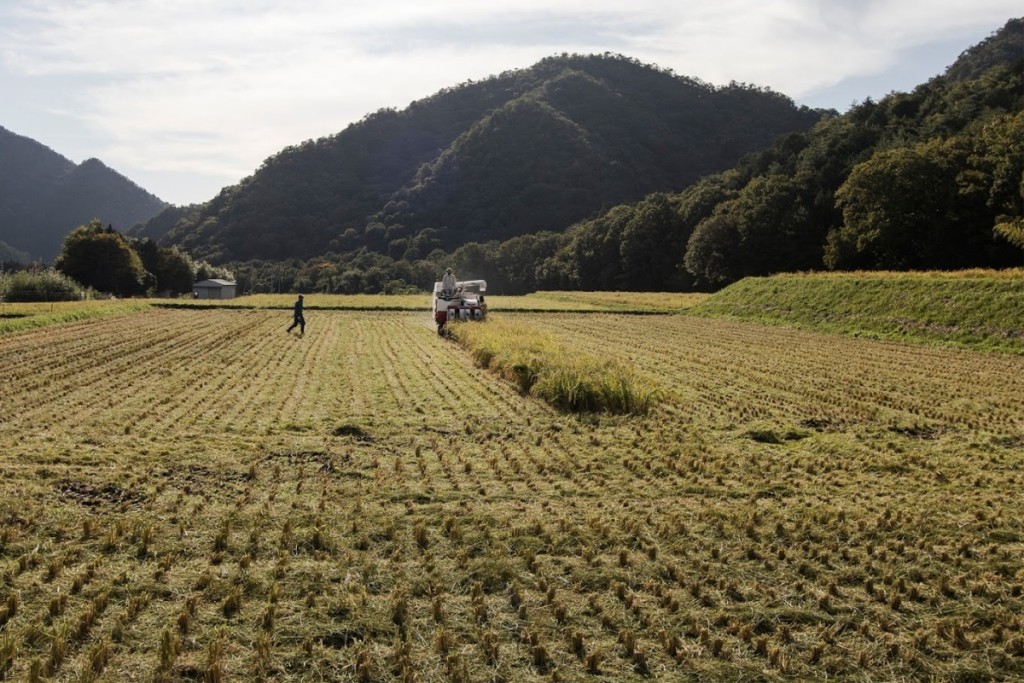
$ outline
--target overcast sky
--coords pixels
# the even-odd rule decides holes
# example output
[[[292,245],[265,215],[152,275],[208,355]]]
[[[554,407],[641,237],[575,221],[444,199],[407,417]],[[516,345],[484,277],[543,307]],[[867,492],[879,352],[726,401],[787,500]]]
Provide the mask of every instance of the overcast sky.
[[[566,52],[623,54],[718,86],[737,81],[767,86],[809,106],[847,110],[852,103],[912,88],[941,72],[963,52],[1021,13],[1021,0],[617,0],[0,0],[0,126],[38,141],[77,163],[94,156],[166,201],[179,204],[205,201],[254,171],[264,159],[288,145],[333,134],[381,107],[402,108],[447,86],[529,66],[546,56]]]

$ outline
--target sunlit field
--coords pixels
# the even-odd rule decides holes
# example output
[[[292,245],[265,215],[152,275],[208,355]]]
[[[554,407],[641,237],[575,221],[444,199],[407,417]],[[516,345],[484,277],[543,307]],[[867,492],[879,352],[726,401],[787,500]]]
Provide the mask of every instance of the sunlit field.
[[[379,294],[348,294],[344,295],[311,293],[303,295],[305,309],[376,310],[392,311],[399,310],[428,310],[431,305],[431,297],[430,293],[389,295]],[[223,300],[182,298],[178,299],[154,300],[157,305],[168,307],[216,308],[271,308],[291,309],[296,299],[296,294],[251,294]]]
[[[706,299],[710,295],[697,293],[659,292],[589,292],[543,291],[519,297],[493,297],[489,299],[495,310],[539,311],[579,311],[656,312],[679,312],[689,309]]]
[[[0,302],[0,334],[35,327],[42,327],[58,323],[85,320],[93,318],[127,314],[148,308],[149,304],[144,300],[98,300],[64,302],[14,303]]]
[[[616,292],[538,292],[521,296],[486,295],[488,306],[493,311],[608,311],[642,313],[679,312],[690,308],[707,298],[707,294],[642,292],[638,293]],[[432,304],[432,294],[426,293],[400,295],[370,294],[339,295],[311,293],[303,296],[305,309],[388,311],[405,310],[409,311],[429,310]],[[296,298],[295,294],[253,294],[226,300],[208,300],[180,299],[152,300],[157,306],[172,307],[221,308],[291,308]]]
[[[592,357],[617,360],[658,390],[646,414],[564,413],[477,364],[458,342],[437,336],[424,296],[412,312],[317,310],[310,294],[305,337],[286,334],[290,312],[271,308],[155,308],[0,334],[0,669],[8,680],[213,680],[492,681],[1009,679],[1024,676],[1024,356],[916,346],[682,315],[492,313],[501,320]]]

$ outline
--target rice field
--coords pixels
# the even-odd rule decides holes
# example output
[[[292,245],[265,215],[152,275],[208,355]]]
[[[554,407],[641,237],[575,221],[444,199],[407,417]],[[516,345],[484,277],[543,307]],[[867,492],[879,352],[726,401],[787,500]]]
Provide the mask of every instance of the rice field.
[[[305,337],[286,335],[289,311],[260,309],[148,309],[0,334],[0,675],[9,680],[537,681],[1010,679],[1024,676],[1024,356],[926,347],[680,315],[495,313],[569,349],[628,365],[658,388],[658,400],[644,416],[561,412],[477,364],[458,343],[438,337],[425,306],[412,312],[309,310]]]
[[[529,312],[583,312],[667,313],[687,310],[708,298],[707,294],[687,293],[629,292],[579,292],[543,291],[521,296],[485,295],[491,310]],[[346,295],[311,293],[304,296],[305,308],[311,310],[421,311],[430,309],[432,302],[432,294],[424,292],[417,294],[362,294]],[[201,300],[184,298],[176,299],[154,300],[156,306],[184,308],[291,308],[295,300],[294,294],[252,294],[226,300]]]

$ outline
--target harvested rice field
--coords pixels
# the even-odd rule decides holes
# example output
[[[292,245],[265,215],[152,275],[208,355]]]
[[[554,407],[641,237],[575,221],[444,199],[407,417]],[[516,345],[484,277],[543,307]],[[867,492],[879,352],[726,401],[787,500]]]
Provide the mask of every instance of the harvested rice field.
[[[142,310],[9,332],[0,337],[0,669],[6,680],[104,681],[201,680],[367,681],[918,680],[985,680],[1024,677],[1024,356],[919,346],[682,315],[492,313],[559,340],[563,347],[628,364],[655,388],[646,414],[563,413],[483,368],[457,342],[438,336],[427,312],[309,310],[305,337],[288,335],[286,310],[180,308]]]

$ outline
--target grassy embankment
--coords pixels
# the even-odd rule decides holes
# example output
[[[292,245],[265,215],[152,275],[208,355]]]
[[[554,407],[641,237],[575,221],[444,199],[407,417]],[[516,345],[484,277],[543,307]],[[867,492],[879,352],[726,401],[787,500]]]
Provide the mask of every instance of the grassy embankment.
[[[745,279],[722,290],[691,309],[693,315],[740,320],[874,338],[981,349],[1024,354],[1024,269],[1002,271],[976,270],[953,272],[876,272],[787,274]]]

